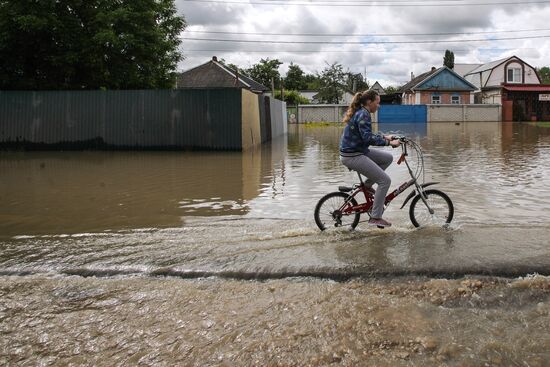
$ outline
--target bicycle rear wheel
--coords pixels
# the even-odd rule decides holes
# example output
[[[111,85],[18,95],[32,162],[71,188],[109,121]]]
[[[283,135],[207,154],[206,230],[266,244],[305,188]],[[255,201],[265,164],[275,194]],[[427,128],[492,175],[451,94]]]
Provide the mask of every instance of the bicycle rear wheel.
[[[323,231],[327,229],[347,228],[354,229],[359,222],[360,217],[360,213],[356,212],[349,214],[342,213],[340,210],[348,199],[350,195],[340,192],[334,192],[324,196],[324,197],[320,199],[316,206],[314,214],[315,221],[318,227]],[[352,207],[358,205],[355,199],[351,198],[345,207]]]
[[[415,227],[432,226],[444,226],[448,224],[452,221],[454,214],[454,207],[450,198],[444,193],[438,190],[432,190],[434,189],[424,191],[429,207],[435,212],[431,214],[419,194],[414,198],[411,204],[409,212],[410,218]]]

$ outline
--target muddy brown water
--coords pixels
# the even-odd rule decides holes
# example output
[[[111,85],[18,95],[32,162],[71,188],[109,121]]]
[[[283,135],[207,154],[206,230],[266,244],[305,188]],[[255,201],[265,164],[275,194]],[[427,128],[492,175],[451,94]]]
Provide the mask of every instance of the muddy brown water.
[[[7,365],[175,365],[421,365],[478,366],[493,365],[550,366],[549,311],[550,235],[550,128],[543,125],[502,123],[383,125],[379,129],[413,136],[425,150],[426,181],[433,181],[455,201],[455,218],[450,229],[413,229],[399,197],[385,215],[395,226],[385,231],[369,229],[362,223],[356,232],[319,233],[312,219],[313,207],[321,196],[357,179],[339,163],[337,150],[341,128],[332,126],[291,126],[288,137],[248,152],[0,152],[0,363]],[[405,168],[393,164],[388,170],[395,186],[407,179]]]

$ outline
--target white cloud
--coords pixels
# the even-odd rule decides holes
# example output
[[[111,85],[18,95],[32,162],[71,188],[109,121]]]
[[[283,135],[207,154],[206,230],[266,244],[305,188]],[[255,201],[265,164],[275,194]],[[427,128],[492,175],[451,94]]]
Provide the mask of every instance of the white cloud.
[[[456,63],[482,63],[512,55],[516,55],[534,66],[550,65],[550,31],[467,35],[411,36],[415,33],[444,33],[506,31],[530,29],[550,29],[546,22],[550,17],[550,6],[541,4],[518,7],[479,6],[465,7],[364,7],[274,6],[208,3],[177,0],[178,9],[184,14],[188,23],[188,30],[264,33],[301,34],[410,34],[404,37],[376,37],[377,41],[489,39],[484,42],[454,43],[436,43],[370,44],[356,45],[339,43],[345,41],[370,41],[365,38],[346,36],[316,37],[312,36],[237,35],[184,32],[183,37],[277,41],[315,41],[336,42],[336,44],[294,44],[217,42],[184,40],[182,49],[186,59],[180,63],[180,68],[185,70],[208,61],[213,55],[243,67],[248,67],[263,58],[276,58],[282,61],[281,72],[286,73],[289,63],[293,62],[309,73],[321,71],[327,64],[338,62],[351,71],[363,73],[366,67],[369,81],[379,80],[383,86],[400,84],[409,80],[411,71],[417,75],[442,64],[445,49],[454,50]],[[504,38],[547,34],[549,38],[521,40],[492,41],[488,38]],[[194,52],[185,51],[190,49],[211,50],[215,51]],[[325,52],[335,49],[342,52]]]

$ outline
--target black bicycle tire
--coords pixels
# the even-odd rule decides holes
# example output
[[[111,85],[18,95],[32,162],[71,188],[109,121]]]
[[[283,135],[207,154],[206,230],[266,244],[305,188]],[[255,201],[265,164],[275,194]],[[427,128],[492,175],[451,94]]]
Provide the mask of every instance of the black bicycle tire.
[[[424,192],[426,196],[432,195],[436,195],[442,197],[448,205],[449,211],[449,216],[448,216],[445,224],[450,224],[454,216],[454,206],[451,200],[448,195],[443,192],[435,189],[425,190]],[[410,219],[415,227],[420,227],[420,225],[416,219],[414,214],[414,210],[417,204],[421,199],[420,195],[417,195],[412,201],[410,206],[409,213]]]
[[[349,197],[349,195],[341,192],[332,192],[322,197],[318,202],[315,208],[314,214],[314,218],[317,225],[320,230],[324,231],[326,228],[319,218],[319,214],[321,207],[325,201],[327,201],[329,198],[338,196],[343,198],[347,200]],[[355,229],[359,222],[361,213],[355,212],[355,217],[351,225],[350,224],[351,229]],[[351,198],[350,201],[353,206],[357,206],[357,201],[353,198]]]

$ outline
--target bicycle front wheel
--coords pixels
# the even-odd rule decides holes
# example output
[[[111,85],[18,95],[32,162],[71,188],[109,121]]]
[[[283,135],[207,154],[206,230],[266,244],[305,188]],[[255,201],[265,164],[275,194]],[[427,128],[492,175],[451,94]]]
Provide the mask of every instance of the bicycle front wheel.
[[[412,201],[409,212],[410,218],[415,227],[434,226],[443,226],[447,225],[452,221],[454,214],[454,207],[450,198],[444,193],[438,190],[432,190],[423,191],[427,199],[426,201],[429,207],[433,210],[433,215],[429,210],[419,194]]]
[[[346,228],[354,229],[359,222],[360,216],[360,212],[355,212],[348,214],[343,213],[341,211],[349,197],[347,194],[340,192],[333,192],[320,199],[316,206],[314,214],[315,221],[318,227],[323,231],[330,228]],[[357,205],[357,201],[352,197],[346,205],[347,208]]]

